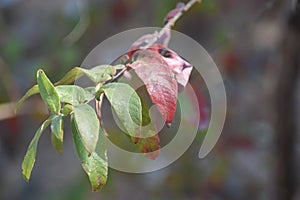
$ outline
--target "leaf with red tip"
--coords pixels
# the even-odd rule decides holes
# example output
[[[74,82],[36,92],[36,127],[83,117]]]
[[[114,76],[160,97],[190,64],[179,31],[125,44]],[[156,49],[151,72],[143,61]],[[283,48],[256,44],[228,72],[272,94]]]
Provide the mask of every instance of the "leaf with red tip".
[[[138,149],[143,153],[145,154],[145,156],[153,160],[157,158],[159,156],[160,152],[160,148],[159,144],[160,140],[158,136],[158,134],[154,134],[156,135],[146,138],[141,138],[139,142],[137,144]]]
[[[176,109],[177,98],[178,92],[178,86],[174,75],[172,71],[167,64],[163,59],[159,53],[154,52],[150,50],[140,50],[133,54],[132,63],[128,66],[134,69],[139,78],[146,84],[146,88],[153,103],[156,104],[166,123],[171,123],[173,119]]]

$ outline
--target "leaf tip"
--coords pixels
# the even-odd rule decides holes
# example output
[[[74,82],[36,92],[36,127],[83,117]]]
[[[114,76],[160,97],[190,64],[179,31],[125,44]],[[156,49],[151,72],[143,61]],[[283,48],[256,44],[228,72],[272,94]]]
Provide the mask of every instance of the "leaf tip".
[[[106,180],[104,180],[100,177],[97,177],[94,183],[92,183],[92,192],[97,192],[102,189],[105,184],[106,184]]]
[[[152,152],[144,153],[146,157],[152,160],[155,160],[160,154],[160,150],[159,149],[157,150]]]
[[[23,173],[23,178],[28,184],[29,182],[30,177],[29,177],[24,174]]]
[[[170,128],[172,124],[173,123],[167,122],[166,125],[167,128]]]
[[[41,74],[45,72],[41,69],[38,69],[37,72],[39,74]]]
[[[19,107],[17,103],[14,109],[14,114],[18,114],[17,113],[19,109]]]
[[[29,182],[30,178],[31,172],[28,172],[24,166],[24,164],[22,164],[22,173],[23,179],[27,182]]]

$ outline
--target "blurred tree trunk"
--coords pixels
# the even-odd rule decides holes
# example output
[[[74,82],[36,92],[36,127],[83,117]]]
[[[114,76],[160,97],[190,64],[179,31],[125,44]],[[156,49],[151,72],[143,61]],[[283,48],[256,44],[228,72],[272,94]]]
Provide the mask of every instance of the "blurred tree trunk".
[[[276,198],[279,200],[291,200],[297,198],[295,197],[297,190],[297,172],[295,160],[296,141],[297,133],[296,112],[297,108],[296,95],[297,80],[299,76],[300,54],[300,0],[297,0],[286,25],[286,31],[283,36],[282,46],[280,50],[282,58],[275,98],[276,102],[275,113],[276,111],[276,122],[275,126],[277,147],[278,163],[276,177],[277,175],[276,193],[277,191]]]

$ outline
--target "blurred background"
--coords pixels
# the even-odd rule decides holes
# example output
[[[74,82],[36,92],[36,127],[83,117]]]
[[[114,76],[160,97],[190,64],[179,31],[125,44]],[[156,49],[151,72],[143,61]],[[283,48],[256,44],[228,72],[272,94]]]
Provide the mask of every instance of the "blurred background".
[[[36,164],[29,184],[24,181],[21,174],[21,164],[30,140],[42,121],[46,118],[46,110],[38,95],[31,98],[21,109],[19,114],[15,116],[12,111],[15,103],[35,82],[36,69],[42,67],[53,81],[57,81],[70,69],[81,64],[86,55],[100,42],[115,34],[132,28],[152,26],[162,27],[165,14],[176,6],[177,0],[154,0],[150,1],[134,0],[0,0],[0,199],[79,199],[213,199],[245,200],[262,199],[300,199],[299,175],[300,159],[299,131],[300,107],[299,71],[300,63],[300,3],[296,0],[206,0],[196,5],[177,22],[174,29],[188,35],[199,42],[213,58],[222,74],[226,88],[228,104],[226,123],[220,139],[211,153],[203,159],[198,159],[198,153],[205,130],[199,130],[198,136],[186,153],[178,160],[166,168],[147,174],[129,174],[109,169],[108,182],[100,192],[94,194],[78,160],[68,126],[66,123],[63,154],[59,156],[51,146],[49,130],[42,136],[39,143]],[[209,111],[209,98],[207,97],[207,107]],[[203,94],[207,93],[204,86],[202,90]]]

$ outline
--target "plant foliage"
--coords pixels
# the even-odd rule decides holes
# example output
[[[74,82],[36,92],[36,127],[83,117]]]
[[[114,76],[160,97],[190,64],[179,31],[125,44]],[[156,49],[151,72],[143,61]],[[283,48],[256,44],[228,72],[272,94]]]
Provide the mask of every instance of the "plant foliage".
[[[72,134],[79,160],[91,183],[93,191],[97,191],[105,184],[107,179],[108,167],[105,142],[106,132],[103,127],[101,119],[101,106],[103,95],[108,100],[121,125],[127,134],[130,141],[134,143],[137,149],[151,159],[155,159],[159,154],[159,138],[155,127],[151,121],[149,114],[149,108],[136,92],[129,84],[117,82],[117,78],[121,76],[124,72],[132,69],[144,83],[153,104],[156,104],[167,125],[170,126],[176,111],[176,106],[178,91],[178,87],[183,87],[187,84],[192,68],[192,66],[173,51],[166,47],[170,39],[170,31],[166,28],[162,34],[156,33],[146,35],[140,38],[129,48],[129,52],[121,62],[114,65],[101,65],[88,69],[76,67],[67,73],[62,79],[55,83],[52,83],[43,70],[39,69],[36,76],[37,82],[19,101],[16,106],[16,112],[27,98],[35,94],[39,94],[50,111],[50,117],[44,121],[35,134],[29,146],[22,164],[22,172],[25,180],[29,181],[30,177],[35,161],[36,153],[39,139],[46,127],[50,125],[51,129],[51,138],[53,146],[58,153],[62,153],[63,141],[64,133],[63,128],[64,120],[68,117],[70,118]],[[169,13],[165,20],[165,24],[172,23],[172,19],[181,15],[185,7],[182,2],[177,8]],[[82,76],[86,76],[95,84],[90,87],[84,88],[72,84]],[[91,101],[95,101],[98,106],[95,111],[89,104]],[[149,124],[146,129],[142,129],[144,124]]]

